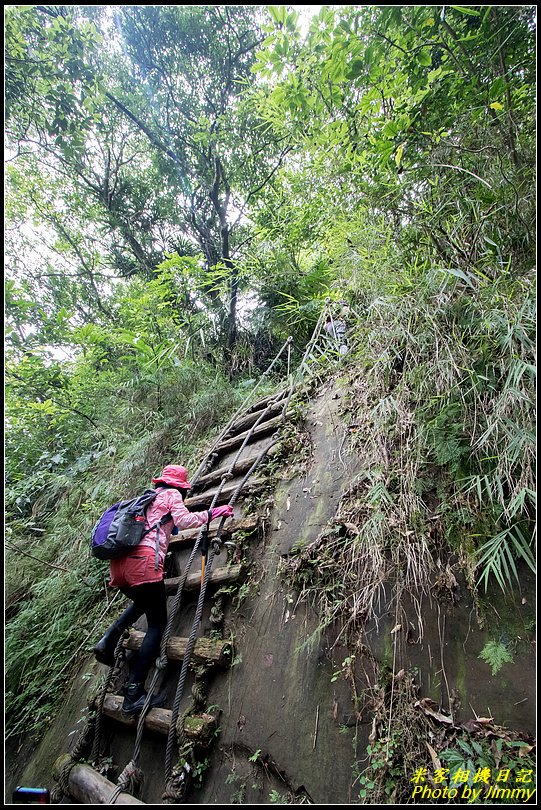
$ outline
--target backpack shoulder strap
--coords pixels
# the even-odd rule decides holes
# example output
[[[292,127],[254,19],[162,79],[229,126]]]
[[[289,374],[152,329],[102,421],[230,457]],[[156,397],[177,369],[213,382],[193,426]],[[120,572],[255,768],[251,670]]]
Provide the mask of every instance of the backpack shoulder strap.
[[[161,517],[155,526],[156,530],[155,553],[155,563],[154,567],[157,571],[159,564],[159,531],[162,525],[168,522],[172,517],[171,513],[167,513]],[[152,529],[147,530],[151,531]]]

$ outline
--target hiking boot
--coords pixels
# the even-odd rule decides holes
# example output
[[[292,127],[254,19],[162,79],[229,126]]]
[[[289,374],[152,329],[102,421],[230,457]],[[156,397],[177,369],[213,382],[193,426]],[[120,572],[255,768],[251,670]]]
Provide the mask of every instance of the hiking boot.
[[[139,713],[143,708],[147,697],[147,693],[144,689],[143,684],[135,683],[129,683],[124,686],[123,691],[124,699],[121,711],[126,714],[132,714]],[[161,693],[151,698],[150,709],[162,705],[164,701],[164,695]]]
[[[119,640],[123,632],[114,625],[109,628],[105,634],[97,643],[93,648],[93,652],[97,661],[102,664],[111,667],[115,664],[115,658],[114,653]]]

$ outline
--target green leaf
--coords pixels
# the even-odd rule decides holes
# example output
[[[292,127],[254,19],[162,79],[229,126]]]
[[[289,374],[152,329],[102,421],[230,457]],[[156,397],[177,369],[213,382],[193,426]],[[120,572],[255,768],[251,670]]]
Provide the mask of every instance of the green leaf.
[[[398,133],[398,127],[395,121],[388,121],[384,126],[382,130],[383,135],[388,138],[394,138]]]
[[[472,16],[480,16],[480,12],[477,11],[469,7],[465,6],[450,6],[450,8],[456,11],[458,11],[464,14]]]
[[[427,66],[431,66],[432,62],[431,52],[426,49],[422,49],[418,55],[418,61],[420,65]]]
[[[356,59],[348,66],[347,75],[346,73],[347,78],[351,80],[356,78],[363,74],[365,67],[364,60],[360,59]]]
[[[274,22],[278,24],[285,24],[287,16],[287,10],[285,6],[269,6],[268,10]]]
[[[502,77],[498,77],[491,85],[490,90],[490,94],[493,98],[495,96],[500,96],[505,89],[506,83]]]
[[[505,529],[482,545],[477,552],[478,559],[477,564],[481,570],[479,581],[484,583],[486,591],[489,578],[492,574],[504,592],[510,587],[512,580],[519,582],[514,557],[523,558],[534,574],[536,570],[535,560],[527,538],[525,538],[517,525]]]
[[[506,646],[499,642],[495,641],[488,641],[478,657],[483,660],[491,666],[492,676],[496,675],[505,663],[513,663],[513,658]]]
[[[475,286],[472,282],[471,276],[468,275],[458,268],[439,268],[439,272],[447,273],[465,281],[466,284],[473,289],[475,289]]]

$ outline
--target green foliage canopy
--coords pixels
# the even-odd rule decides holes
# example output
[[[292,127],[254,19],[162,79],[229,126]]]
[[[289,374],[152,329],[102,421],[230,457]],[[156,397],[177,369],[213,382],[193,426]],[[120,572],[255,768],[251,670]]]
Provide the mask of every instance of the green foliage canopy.
[[[365,381],[370,396],[351,403],[352,414],[371,427],[363,446],[367,468],[363,537],[411,563],[411,534],[469,553],[485,587],[493,578],[504,589],[514,580],[520,561],[532,567],[535,484],[535,293],[534,286],[535,50],[533,6],[323,6],[303,36],[296,11],[281,7],[225,6],[11,7],[6,12],[6,125],[8,152],[6,191],[6,499],[10,542],[38,558],[24,566],[16,552],[9,558],[7,585],[11,635],[8,686],[10,719],[28,701],[23,724],[31,725],[32,707],[44,718],[43,683],[24,679],[50,641],[49,629],[25,659],[26,624],[54,615],[58,670],[75,649],[43,565],[70,565],[101,506],[148,482],[151,474],[173,456],[195,464],[200,448],[243,395],[227,378],[229,374],[248,387],[288,333],[302,350],[327,297],[352,302],[350,365],[355,381]],[[73,601],[72,621],[86,622],[93,597],[80,598],[67,578],[57,590]],[[97,585],[100,573],[86,561],[71,572]],[[437,523],[429,523],[422,503],[438,501]],[[240,314],[243,293],[250,306]]]

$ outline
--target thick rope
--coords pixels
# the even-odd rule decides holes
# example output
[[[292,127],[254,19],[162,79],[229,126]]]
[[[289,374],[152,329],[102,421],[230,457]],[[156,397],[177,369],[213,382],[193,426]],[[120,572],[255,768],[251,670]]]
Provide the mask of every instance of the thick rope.
[[[138,767],[136,762],[133,760],[127,764],[117,780],[117,784],[107,803],[114,804],[120,793],[129,793],[137,797],[141,793],[144,782],[144,772]]]
[[[173,770],[162,795],[165,804],[174,804],[184,802],[192,781],[196,763],[194,755],[193,746],[188,743],[180,750],[178,761]]]
[[[173,605],[170,611],[166,628],[162,637],[160,656],[158,667],[165,668],[167,661],[166,649],[168,640],[179,610],[183,590],[193,561],[199,549],[202,537],[206,527],[202,526],[200,530],[178,586]],[[252,436],[255,429],[275,403],[275,397],[269,401],[267,406],[250,429],[245,439],[222,478],[211,502],[210,509],[214,507],[219,498],[224,485],[232,476],[234,468],[244,448]],[[219,539],[225,521],[222,517],[214,543]],[[148,693],[150,695],[155,684],[154,679]],[[244,486],[247,477],[246,475],[240,486]],[[238,487],[233,497],[238,498]],[[265,449],[267,453],[272,444]],[[230,505],[235,501],[231,498]]]
[[[224,614],[223,605],[225,594],[221,591],[217,591],[214,597],[214,603],[211,609],[209,619],[210,623],[213,627],[215,632],[220,632],[221,636],[221,630],[224,619]]]
[[[73,758],[67,760],[63,763],[58,772],[57,780],[58,784],[54,787],[51,795],[52,803],[60,803],[64,797],[64,796],[69,797],[69,779],[72,768],[77,764],[77,760]]]
[[[220,536],[225,518],[222,518],[216,538],[213,542],[212,550],[208,558],[202,585],[200,591],[194,620],[183,659],[182,666],[172,710],[172,716],[166,748],[165,771],[165,781],[168,782],[172,771],[172,758],[175,741],[174,736],[179,709],[183,694],[188,667],[195,643],[196,634],[201,620],[205,595],[215,554],[215,549],[219,544]],[[241,490],[270,448],[269,445],[256,459],[232,495],[229,504],[233,506]]]
[[[247,396],[221,432],[197,470],[191,481],[193,488],[202,474],[206,471],[208,463],[214,452],[215,448],[219,445],[238,417],[246,408],[247,404],[253,397],[265,378],[269,376],[272,369],[286,348],[289,348],[292,342],[292,336],[288,338],[261,377],[256,385]]]
[[[103,713],[103,707],[106,695],[110,688],[113,678],[120,673],[121,668],[126,656],[125,650],[122,643],[124,639],[128,637],[128,631],[124,631],[116,646],[114,653],[114,664],[109,670],[103,686],[99,693],[95,703],[96,716],[94,734],[94,739],[90,758],[90,762],[95,763],[99,762],[99,753],[101,738],[101,728]]]
[[[186,709],[176,723],[176,734],[179,751],[178,759],[162,795],[165,804],[182,802],[186,799],[186,794],[191,784],[193,774],[197,763],[195,753],[196,742],[188,740],[185,731],[185,719],[195,712],[202,710],[207,699],[208,684],[204,681],[209,669],[207,665],[202,664],[195,667],[195,678],[192,687],[192,703]]]
[[[150,709],[155,688],[159,678],[167,664],[167,644],[179,609],[184,588],[192,563],[199,548],[205,527],[203,525],[198,535],[176,592],[175,597],[162,638],[160,650],[160,656],[157,660],[156,665],[143,707],[139,716],[133,754],[132,759],[120,777],[126,772],[126,779],[130,776],[137,763],[140,753],[146,715]],[[218,498],[224,483],[223,479],[212,501],[212,507]],[[115,791],[108,803],[114,803],[120,791]],[[222,517],[222,523],[226,520]]]
[[[199,548],[205,527],[200,530],[179,584],[173,605],[162,638],[159,658],[146,697],[138,722],[133,755],[131,761],[121,775],[117,784],[120,786],[120,779],[123,778],[122,787],[122,792],[129,792],[125,789],[125,782],[131,778],[140,754],[145,718],[151,706],[154,690],[161,673],[168,663],[166,649],[170,634],[180,606],[184,587],[192,563]],[[210,508],[213,508],[229,475],[224,475],[214,496]],[[108,803],[114,803],[120,791],[116,789]],[[226,518],[222,518],[218,532],[218,536],[221,531]]]
[[[184,656],[174,701],[166,749],[165,770],[166,789],[163,796],[177,801],[180,794],[185,796],[189,779],[190,769],[186,757],[184,763],[173,774],[172,759],[179,709],[183,694],[187,672],[202,614],[206,590],[215,554],[215,549],[220,547],[221,534],[226,517],[221,519],[206,565],[194,620]],[[120,775],[117,786],[108,803],[113,804],[121,792],[128,792],[141,786],[144,776],[137,766],[142,740],[145,718],[150,708],[155,687],[160,676],[167,664],[166,648],[172,628],[180,607],[183,591],[191,566],[200,546],[205,529],[204,525],[198,534],[178,587],[161,643],[160,654],[138,723],[133,755],[131,760]],[[192,487],[218,456],[215,451],[251,398],[272,369],[284,350],[288,347],[288,373],[289,377],[292,338],[289,337],[256,385],[222,431],[196,472],[192,479]],[[214,508],[226,481],[232,477],[235,465],[258,425],[262,422],[270,409],[282,399],[282,391],[271,399],[249,430],[227,471],[222,477],[209,508]],[[229,504],[233,506],[241,490],[272,446],[278,442],[277,438],[260,454],[230,498]],[[301,376],[307,358],[321,331],[326,306],[321,314],[296,376]],[[295,378],[290,386],[288,395],[281,410],[281,419],[285,418],[288,406],[296,386]]]
[[[175,744],[176,723],[179,711],[180,704],[183,694],[188,668],[195,643],[197,631],[201,620],[206,590],[215,554],[214,547],[214,543],[208,558],[202,585],[199,595],[195,617],[187,644],[187,647],[184,655],[176,693],[173,705],[171,723],[169,730],[166,749],[165,770],[165,781],[168,782],[172,769],[172,762],[173,748]]]
[[[296,377],[297,381],[302,377],[304,371],[309,371],[307,364],[307,360],[312,352],[312,351],[320,336],[323,325],[324,319],[330,310],[329,305],[329,300],[326,299],[324,307],[317,322],[300,364],[297,369]]]
[[[214,558],[214,547],[208,559],[199,598],[195,617],[185,653],[173,706],[172,720],[167,741],[165,767],[166,791],[167,797],[175,793],[170,781],[172,774],[172,758],[177,719],[184,688],[189,661],[195,644],[195,637],[201,619],[207,583]],[[270,399],[265,409],[251,427],[228,469],[213,500],[213,505],[224,481],[230,477],[237,462],[245,447],[250,440],[256,428],[261,422],[269,411],[282,397],[281,393]],[[277,440],[275,440],[263,450],[244,477],[228,503],[233,505],[246,482]],[[287,398],[281,410],[281,416],[283,420],[295,388],[295,380],[292,380]],[[318,320],[311,344],[319,337],[325,313],[325,309]],[[214,543],[219,543],[222,527],[225,519],[222,519]],[[303,358],[304,362],[311,348],[310,344]],[[186,782],[182,779],[182,789],[184,790]],[[285,345],[289,346],[292,340],[288,339]],[[223,430],[222,435],[226,434],[228,430]],[[219,446],[216,442],[213,449]]]
[[[51,803],[61,803],[64,797],[69,797],[69,773],[74,765],[86,758],[90,751],[88,761],[94,764],[98,764],[100,743],[102,714],[103,704],[113,676],[119,672],[120,660],[125,653],[119,640],[115,653],[115,664],[110,669],[106,678],[97,695],[90,701],[89,708],[91,715],[86,720],[85,725],[80,734],[73,750],[69,755],[71,759],[64,763],[59,772],[58,784],[53,787],[51,794]]]

